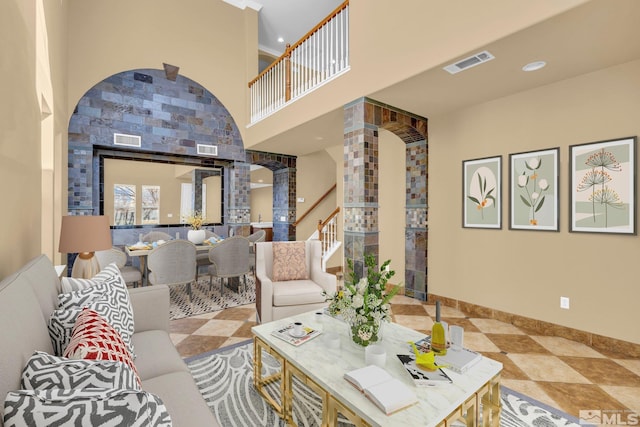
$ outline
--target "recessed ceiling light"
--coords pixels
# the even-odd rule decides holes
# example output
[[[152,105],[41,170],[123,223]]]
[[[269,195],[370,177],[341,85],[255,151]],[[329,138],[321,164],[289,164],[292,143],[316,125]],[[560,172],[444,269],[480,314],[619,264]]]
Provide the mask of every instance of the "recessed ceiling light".
[[[523,71],[528,72],[535,71],[540,69],[546,66],[546,62],[544,61],[536,61],[526,64],[522,69]]]
[[[277,41],[280,43],[284,43],[284,38],[282,37],[278,37]]]

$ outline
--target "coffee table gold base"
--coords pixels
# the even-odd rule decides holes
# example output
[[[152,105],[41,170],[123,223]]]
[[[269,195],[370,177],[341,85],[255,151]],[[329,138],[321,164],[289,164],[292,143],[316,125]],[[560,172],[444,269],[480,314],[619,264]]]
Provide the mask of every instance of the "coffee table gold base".
[[[293,418],[293,377],[297,378],[316,392],[322,400],[322,427],[336,427],[338,423],[338,414],[342,414],[357,427],[371,427],[368,423],[349,408],[344,405],[275,350],[258,337],[254,335],[254,386],[259,393],[273,408],[280,418],[286,421],[288,425],[295,425]],[[467,427],[475,427],[479,425],[481,410],[482,412],[482,427],[499,427],[501,407],[500,400],[500,373],[482,386],[463,403],[437,425],[440,427],[448,427],[456,421],[463,421]],[[263,350],[275,358],[281,366],[281,372],[262,378],[262,358]],[[267,393],[263,387],[280,380],[281,401],[279,402]]]

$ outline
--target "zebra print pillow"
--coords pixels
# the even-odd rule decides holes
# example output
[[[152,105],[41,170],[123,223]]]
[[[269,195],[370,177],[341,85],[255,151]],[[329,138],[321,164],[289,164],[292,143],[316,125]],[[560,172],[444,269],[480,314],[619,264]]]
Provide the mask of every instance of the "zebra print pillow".
[[[22,373],[21,389],[86,389],[98,388],[107,389],[129,389],[140,390],[137,375],[129,366],[119,361],[99,360],[76,360],[53,356],[44,352],[36,351],[28,361]]]
[[[26,390],[12,391],[7,394],[4,406],[4,419],[5,427],[30,426],[116,426],[148,426],[167,427],[171,426],[171,418],[164,404],[160,398],[150,393],[136,390],[96,389],[90,390],[74,390],[51,389],[47,390]]]
[[[133,311],[126,286],[116,265],[113,263],[106,267],[100,274],[106,271],[111,273],[104,281],[96,282],[93,286],[66,294],[59,294],[59,308],[53,312],[48,325],[55,355],[61,356],[68,343],[77,317],[84,307],[91,308],[106,319],[121,335],[130,353],[135,356],[132,340],[134,329]]]

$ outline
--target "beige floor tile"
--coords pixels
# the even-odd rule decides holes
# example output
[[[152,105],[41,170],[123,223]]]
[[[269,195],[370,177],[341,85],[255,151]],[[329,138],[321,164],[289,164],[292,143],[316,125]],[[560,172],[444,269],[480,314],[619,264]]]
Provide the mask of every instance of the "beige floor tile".
[[[582,357],[605,358],[607,357],[590,347],[583,344],[560,337],[540,336],[531,336],[531,338],[554,354],[560,356],[573,356]]]
[[[612,386],[599,386],[606,392],[626,406],[631,410],[636,412],[640,415],[640,388],[636,387]],[[640,418],[639,416],[638,421],[640,424]]]
[[[446,318],[463,318],[467,316],[460,311],[454,308],[442,305],[441,308],[441,317]],[[425,309],[429,315],[435,319],[436,313],[436,305],[424,305]]]
[[[558,403],[553,400],[536,382],[532,381],[522,380],[502,379],[501,384],[524,395],[529,396],[552,407],[557,408],[559,407]]]
[[[514,363],[534,381],[560,382],[567,383],[590,384],[590,381],[561,360],[555,356],[528,354],[508,354],[508,356]]]
[[[476,332],[469,332],[465,331],[464,336],[464,346],[472,350],[480,352],[499,352],[500,350],[492,341],[487,338],[484,334]]]
[[[174,346],[175,346],[189,336],[189,334],[171,333],[170,336],[170,338]]]
[[[198,319],[204,319],[209,320],[216,317],[216,316],[224,311],[225,310],[218,310],[220,311],[216,311],[202,314],[198,315],[192,316],[189,318]]]
[[[408,328],[420,331],[430,331],[433,325],[433,321],[427,316],[401,315],[394,315],[394,321],[399,324]]]
[[[481,331],[485,333],[502,334],[524,334],[520,329],[510,324],[505,323],[501,321],[493,319],[471,318],[470,321],[472,323]]]
[[[195,331],[192,335],[219,336],[224,336],[229,337],[241,327],[244,323],[243,321],[229,320],[218,320],[214,319],[209,321],[204,325]]]
[[[408,296],[400,295],[395,295],[391,300],[391,304],[417,305],[422,305],[423,302],[416,299],[407,297]]]
[[[640,375],[640,359],[614,359],[616,363],[617,363],[623,366],[638,375]]]

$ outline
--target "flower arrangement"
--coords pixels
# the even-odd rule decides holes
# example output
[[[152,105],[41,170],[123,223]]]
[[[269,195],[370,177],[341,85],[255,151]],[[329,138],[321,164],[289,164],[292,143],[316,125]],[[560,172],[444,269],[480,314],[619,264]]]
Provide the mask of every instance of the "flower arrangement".
[[[388,281],[396,272],[388,269],[391,260],[384,261],[378,272],[376,268],[376,259],[374,255],[366,254],[364,261],[368,271],[365,277],[359,278],[354,271],[352,259],[347,260],[349,271],[345,280],[344,289],[331,296],[326,297],[329,302],[329,313],[333,316],[340,317],[350,325],[350,331],[353,342],[361,346],[366,346],[381,339],[380,329],[382,322],[390,322],[390,301],[399,291],[401,287],[395,286],[387,293],[386,286]]]
[[[204,219],[200,211],[196,211],[188,215],[183,218],[185,223],[189,224],[193,230],[200,230],[204,222]]]

